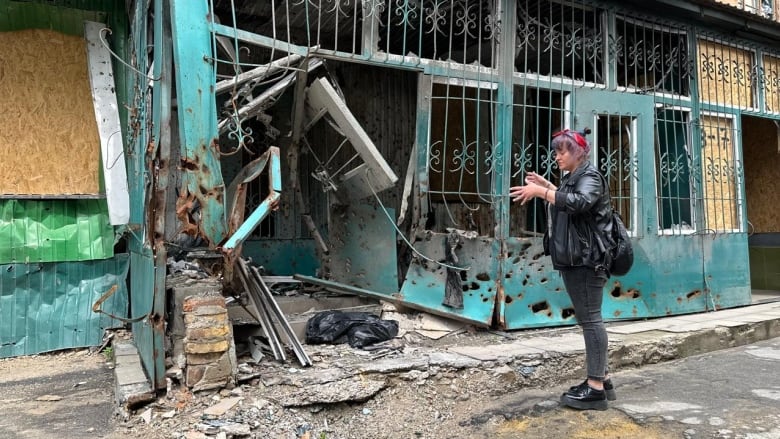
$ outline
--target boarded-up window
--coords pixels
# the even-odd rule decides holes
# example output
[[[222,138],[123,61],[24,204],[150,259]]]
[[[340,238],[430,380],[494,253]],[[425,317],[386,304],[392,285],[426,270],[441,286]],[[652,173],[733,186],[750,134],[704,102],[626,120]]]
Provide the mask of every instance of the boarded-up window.
[[[706,228],[718,231],[737,231],[740,227],[738,212],[738,184],[741,170],[735,159],[733,119],[729,117],[709,115],[701,115],[702,174],[704,185],[704,201]]]
[[[699,60],[700,95],[702,101],[718,104],[746,108],[755,108],[755,102],[754,83],[753,79],[756,68],[753,52],[704,40],[698,42]]]
[[[52,195],[97,194],[99,190],[100,145],[87,69],[87,57],[84,39],[48,30],[25,30],[10,32],[0,32],[0,107],[4,112],[0,127],[0,194],[27,195]]]
[[[764,83],[765,97],[765,107],[768,112],[780,113],[780,58],[764,55],[763,58]]]

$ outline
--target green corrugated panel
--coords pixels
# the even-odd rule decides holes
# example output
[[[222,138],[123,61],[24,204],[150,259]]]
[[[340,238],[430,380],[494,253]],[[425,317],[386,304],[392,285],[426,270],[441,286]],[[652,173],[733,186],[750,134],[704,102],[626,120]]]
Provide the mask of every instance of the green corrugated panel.
[[[106,13],[97,11],[107,10],[112,7],[111,2],[87,1],[33,2],[29,1],[21,2],[16,1],[0,0],[0,31],[13,31],[33,28],[38,29],[51,29],[67,34],[81,36],[83,32],[85,20],[101,22],[106,22]]]
[[[0,265],[0,358],[27,355],[56,350],[100,345],[105,329],[122,326],[122,322],[92,311],[92,304],[114,285],[118,286],[117,291],[101,305],[101,310],[122,317],[127,317],[128,303],[127,290],[125,286],[129,259],[127,254],[120,254],[112,258],[98,261],[31,264],[14,264]]]
[[[0,200],[0,249],[0,264],[13,263],[82,261],[108,258],[113,257],[114,230],[109,221],[106,201],[101,199],[85,199],[81,200]]]

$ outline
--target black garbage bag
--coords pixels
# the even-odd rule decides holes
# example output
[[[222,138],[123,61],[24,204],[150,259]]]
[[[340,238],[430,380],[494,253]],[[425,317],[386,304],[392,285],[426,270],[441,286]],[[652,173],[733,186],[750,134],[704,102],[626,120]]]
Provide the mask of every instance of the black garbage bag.
[[[352,347],[359,348],[394,338],[398,333],[398,323],[393,320],[383,320],[373,314],[365,312],[345,312],[334,310],[318,312],[307,321],[306,334],[306,344],[339,344],[347,342]]]

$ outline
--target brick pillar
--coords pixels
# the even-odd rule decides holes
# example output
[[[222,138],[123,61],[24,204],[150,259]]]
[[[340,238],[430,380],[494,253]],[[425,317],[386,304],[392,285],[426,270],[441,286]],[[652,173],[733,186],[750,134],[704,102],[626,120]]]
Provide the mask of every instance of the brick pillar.
[[[224,387],[235,382],[235,377],[237,373],[237,364],[232,326],[229,319],[224,297],[218,293],[203,293],[186,297],[183,304],[184,322],[185,327],[184,350],[186,357],[186,385],[194,391],[198,391]]]

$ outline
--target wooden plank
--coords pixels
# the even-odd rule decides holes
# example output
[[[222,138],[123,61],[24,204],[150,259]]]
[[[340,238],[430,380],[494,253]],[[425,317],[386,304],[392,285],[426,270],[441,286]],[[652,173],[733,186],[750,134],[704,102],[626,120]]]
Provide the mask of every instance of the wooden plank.
[[[9,195],[55,195],[95,195],[99,193],[100,140],[89,81],[87,55],[82,38],[44,29],[28,29],[14,32],[0,32],[0,107],[3,111],[0,127],[0,192]]]

